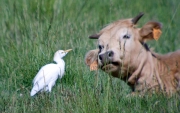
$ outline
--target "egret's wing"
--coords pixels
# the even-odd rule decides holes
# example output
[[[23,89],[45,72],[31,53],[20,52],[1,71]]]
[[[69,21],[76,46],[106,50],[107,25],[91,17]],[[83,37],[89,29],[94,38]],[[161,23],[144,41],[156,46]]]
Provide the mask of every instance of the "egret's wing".
[[[40,80],[45,78],[46,75],[47,77],[50,73],[54,74],[52,73],[57,73],[58,69],[57,70],[57,65],[55,64],[48,64],[44,66],[43,66],[36,75],[34,79],[33,80],[33,84],[37,83],[39,80],[40,82]]]
[[[54,85],[58,77],[58,75],[55,75],[57,73],[50,73],[53,74],[53,76],[51,75],[50,74],[36,82],[33,87],[33,91],[34,90],[37,92],[43,89],[44,88],[46,88],[45,91],[49,91],[47,89],[48,86],[48,89],[51,89]]]
[[[31,95],[35,95],[37,92],[41,90],[51,82],[55,82],[57,80],[58,76],[59,69],[57,65],[53,64],[50,64],[43,66],[37,74],[33,81],[33,85],[34,85],[31,91]]]

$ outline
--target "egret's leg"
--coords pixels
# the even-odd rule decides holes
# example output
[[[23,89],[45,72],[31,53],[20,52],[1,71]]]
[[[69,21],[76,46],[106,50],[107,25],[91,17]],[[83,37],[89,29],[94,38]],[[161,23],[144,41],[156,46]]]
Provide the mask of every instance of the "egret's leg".
[[[48,85],[49,91],[50,93],[52,88],[55,84],[55,81],[51,81]]]
[[[46,92],[47,92],[49,88],[48,87],[47,85],[45,88],[44,88]]]
[[[44,88],[39,91],[44,92],[45,92],[49,90],[48,86],[44,86]]]

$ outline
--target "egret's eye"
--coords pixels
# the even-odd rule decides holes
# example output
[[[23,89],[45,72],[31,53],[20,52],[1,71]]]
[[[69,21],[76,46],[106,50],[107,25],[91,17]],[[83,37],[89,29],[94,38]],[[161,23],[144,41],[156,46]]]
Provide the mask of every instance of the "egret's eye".
[[[129,39],[130,37],[131,36],[127,34],[122,37],[125,39]]]

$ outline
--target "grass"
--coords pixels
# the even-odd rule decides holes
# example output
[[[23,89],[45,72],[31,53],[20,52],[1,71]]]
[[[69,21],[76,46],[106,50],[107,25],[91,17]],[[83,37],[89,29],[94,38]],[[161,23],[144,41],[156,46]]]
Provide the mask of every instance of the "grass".
[[[96,48],[96,40],[89,40],[88,36],[98,31],[106,25],[116,20],[124,18],[132,18],[140,12],[145,12],[144,16],[139,22],[139,27],[151,20],[160,21],[163,25],[163,33],[159,41],[153,41],[149,42],[150,46],[155,48],[155,52],[164,53],[176,50],[180,48],[180,34],[179,30],[180,20],[180,5],[179,0],[165,0],[153,1],[135,0],[137,1],[115,0],[111,1],[107,0],[94,0],[88,1],[78,0],[74,1],[66,0],[41,0],[0,0],[0,112],[5,113],[34,112],[44,112],[48,113],[65,112],[81,113],[106,112],[112,113],[120,112],[124,113],[137,112],[157,113],[161,112],[170,113],[176,113],[180,112],[180,101],[178,96],[175,96],[168,98],[162,95],[146,96],[142,98],[138,97],[128,97],[126,96],[130,91],[129,87],[119,79],[114,78],[99,70],[98,72],[90,72],[87,66],[85,66],[84,57],[87,51]],[[66,63],[66,73],[63,79],[57,81],[56,85],[52,88],[52,93],[40,93],[34,97],[30,97],[30,91],[32,87],[32,80],[40,68],[42,66],[52,61],[52,58],[55,51],[59,49],[68,49],[70,48],[74,49],[64,59]]]

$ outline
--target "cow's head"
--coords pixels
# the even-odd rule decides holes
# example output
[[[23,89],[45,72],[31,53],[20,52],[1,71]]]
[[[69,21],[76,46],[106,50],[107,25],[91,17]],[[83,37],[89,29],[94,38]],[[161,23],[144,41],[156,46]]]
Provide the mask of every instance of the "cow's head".
[[[123,72],[132,71],[127,69],[134,69],[132,68],[127,68],[129,67],[133,67],[133,65],[137,65],[138,64],[133,62],[141,59],[137,59],[138,57],[141,53],[149,51],[147,46],[145,42],[150,39],[158,39],[161,34],[161,24],[158,22],[149,22],[146,24],[141,28],[136,28],[135,26],[138,21],[143,15],[143,13],[141,13],[134,18],[129,19],[119,20],[111,24],[104,28],[98,33],[90,36],[89,38],[92,39],[98,39],[98,49],[92,50],[87,53],[85,59],[86,64],[89,65],[93,62],[97,61],[100,68],[106,72],[110,72],[114,76],[118,77],[120,72],[122,74]]]

